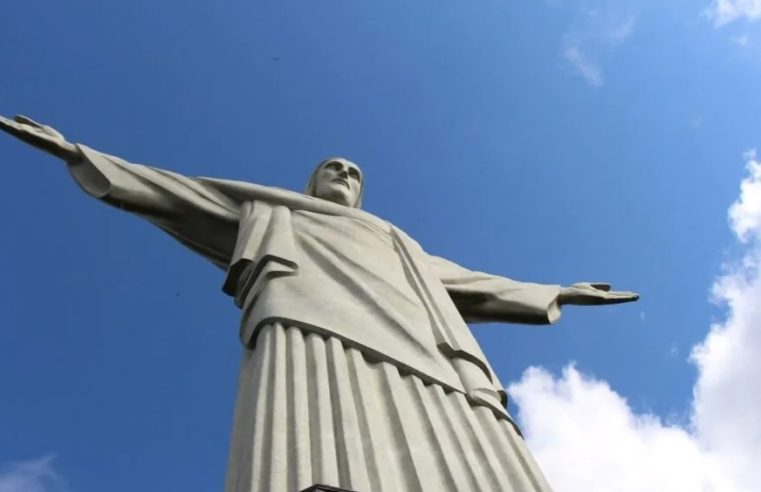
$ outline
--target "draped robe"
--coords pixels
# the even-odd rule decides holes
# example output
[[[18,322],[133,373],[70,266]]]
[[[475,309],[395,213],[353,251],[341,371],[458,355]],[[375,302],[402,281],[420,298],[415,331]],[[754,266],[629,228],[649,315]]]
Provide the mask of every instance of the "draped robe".
[[[143,217],[227,272],[223,289],[242,311],[239,334],[244,347],[226,490],[233,492],[299,490],[319,482],[364,492],[394,490],[549,490],[506,410],[505,393],[465,321],[500,321],[536,324],[551,323],[559,317],[558,286],[527,283],[465,269],[445,259],[429,255],[403,231],[369,213],[294,192],[237,181],[187,177],[168,171],[131,163],[79,145],[84,159],[68,166],[73,177],[87,193],[110,204]],[[432,427],[413,444],[411,422]],[[379,432],[375,424],[398,422]],[[453,417],[454,407],[467,412]],[[461,454],[473,455],[464,464]],[[397,472],[393,480],[384,470]]]

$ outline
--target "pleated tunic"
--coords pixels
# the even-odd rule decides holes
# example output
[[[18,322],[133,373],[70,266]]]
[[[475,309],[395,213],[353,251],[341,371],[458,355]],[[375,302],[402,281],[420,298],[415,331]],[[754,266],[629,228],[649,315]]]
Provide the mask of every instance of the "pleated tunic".
[[[471,405],[463,393],[445,390],[441,385],[424,383],[419,377],[402,372],[395,365],[371,360],[360,351],[346,346],[338,339],[305,332],[297,328],[274,324],[261,329],[256,349],[244,353],[241,366],[226,492],[273,491],[301,491],[314,484],[325,484],[359,492],[472,492],[549,491],[549,487],[514,426],[485,406]]]

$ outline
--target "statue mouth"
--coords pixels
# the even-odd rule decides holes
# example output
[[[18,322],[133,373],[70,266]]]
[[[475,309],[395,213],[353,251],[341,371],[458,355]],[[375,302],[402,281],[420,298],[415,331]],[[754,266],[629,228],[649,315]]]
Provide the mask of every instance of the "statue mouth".
[[[332,181],[335,183],[339,183],[343,185],[347,188],[350,188],[348,181],[340,178],[337,178]]]

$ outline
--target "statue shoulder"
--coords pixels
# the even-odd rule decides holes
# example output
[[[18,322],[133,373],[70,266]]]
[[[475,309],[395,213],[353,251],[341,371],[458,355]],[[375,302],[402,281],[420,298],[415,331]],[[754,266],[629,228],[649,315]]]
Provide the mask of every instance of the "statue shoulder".
[[[302,200],[306,201],[313,200],[313,198],[297,192],[276,187],[270,186],[244,181],[203,177],[198,177],[196,180],[227,195],[235,198],[241,201],[251,201],[262,200],[276,202],[292,202],[295,200]]]

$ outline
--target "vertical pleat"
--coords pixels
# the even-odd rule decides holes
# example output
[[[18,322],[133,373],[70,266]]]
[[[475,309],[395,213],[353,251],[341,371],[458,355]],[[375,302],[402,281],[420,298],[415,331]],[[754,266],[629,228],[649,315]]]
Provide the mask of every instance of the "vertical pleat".
[[[288,429],[286,416],[287,408],[287,401],[292,397],[287,393],[286,376],[286,360],[289,356],[287,351],[286,334],[282,326],[278,325],[270,332],[273,356],[271,360],[271,369],[269,383],[270,390],[268,394],[266,403],[268,411],[269,430],[268,431],[269,437],[266,441],[269,449],[262,450],[270,456],[267,460],[266,474],[262,477],[273,491],[287,489],[288,467],[288,433],[293,431]]]
[[[425,386],[420,379],[414,378],[414,384],[416,401],[426,417],[423,422],[432,445],[430,450],[435,453],[435,458],[439,464],[439,471],[444,477],[444,488],[441,492],[448,491],[455,492],[472,489],[473,482],[469,481],[459,454],[460,450],[453,441],[447,421],[440,408],[430,396],[430,388]]]
[[[251,469],[250,484],[251,490],[264,490],[268,486],[269,460],[265,458],[268,454],[272,437],[271,429],[273,416],[267,403],[273,391],[273,374],[275,367],[274,360],[276,356],[274,334],[274,330],[267,330],[260,338],[259,345],[255,353],[255,357],[261,357],[261,372],[255,375],[254,394],[253,430],[251,440],[253,461]],[[240,492],[247,492],[245,488],[240,488]]]
[[[235,408],[233,423],[234,433],[232,437],[226,481],[225,492],[232,492],[244,491],[250,488],[248,483],[252,474],[253,459],[250,436],[253,434],[255,409],[255,393],[257,386],[256,377],[262,372],[262,358],[254,356],[253,352],[245,350],[241,362],[238,385],[238,395]]]
[[[308,403],[310,416],[310,431],[307,437],[311,441],[312,473],[313,480],[317,483],[332,485],[339,483],[337,458],[335,446],[335,430],[333,426],[333,407],[330,392],[328,367],[326,353],[325,340],[316,334],[309,334],[306,339],[307,357],[307,369],[309,373],[309,399]]]
[[[510,476],[511,481],[515,490],[545,490],[537,486],[530,469],[526,465],[525,457],[518,451],[514,448],[514,439],[521,439],[515,432],[511,425],[505,422],[505,425],[500,425],[500,422],[492,416],[482,415],[481,421],[485,426],[493,437],[495,448],[500,454],[501,463],[512,463],[508,471]]]
[[[485,479],[482,474],[479,464],[479,458],[475,453],[471,439],[458,417],[453,404],[453,395],[445,395],[443,391],[436,391],[435,393],[438,404],[442,410],[446,423],[450,428],[458,450],[460,450],[461,459],[470,483],[470,490],[485,491],[490,490]]]
[[[384,395],[382,407],[386,414],[390,429],[389,433],[392,449],[401,465],[401,476],[406,490],[424,490],[424,478],[421,474],[423,466],[420,455],[416,451],[416,438],[420,437],[413,432],[413,425],[409,420],[403,408],[403,389],[399,381],[397,368],[389,364],[381,364],[380,369],[382,389]]]
[[[510,423],[497,417],[485,407],[472,407],[461,393],[444,391],[439,385],[426,384],[416,376],[402,375],[394,365],[381,362],[369,362],[359,350],[347,347],[339,340],[306,333],[297,328],[273,324],[261,329],[254,352],[245,352],[242,362],[225,492],[298,492],[318,483],[360,492],[545,492],[550,489],[522,441]]]
[[[409,490],[402,482],[406,458],[396,443],[392,420],[385,411],[387,394],[381,384],[381,364],[368,364],[361,353],[355,349],[349,349],[349,363],[354,375],[352,387],[355,393],[355,404],[363,432],[363,449],[368,467],[368,474],[371,479],[371,491],[376,492]]]
[[[501,465],[500,460],[496,457],[489,434],[484,432],[474,413],[474,409],[469,405],[464,396],[451,393],[450,400],[459,418],[460,425],[465,428],[474,449],[474,455],[478,456],[484,476],[488,478],[494,490],[509,490],[513,487],[508,478],[509,470]],[[482,407],[485,412],[491,413],[489,409]],[[489,417],[496,421],[493,414]]]
[[[289,326],[287,333],[289,356],[287,361],[288,365],[288,398],[288,423],[289,431],[287,436],[290,468],[289,473],[288,490],[303,490],[312,484],[311,447],[311,440],[303,438],[310,435],[309,395],[307,383],[308,379],[306,350],[304,337],[300,330]]]
[[[501,435],[503,435],[509,443],[514,455],[520,462],[523,467],[523,474],[531,483],[532,489],[541,490],[549,490],[550,488],[523,439],[518,435],[510,424],[505,421],[492,419],[490,424],[502,429]]]
[[[334,408],[334,428],[336,432],[336,454],[338,455],[340,482],[346,488],[359,491],[367,491],[369,487],[369,481],[362,443],[362,437],[354,401],[354,395],[347,365],[345,349],[339,340],[331,337],[328,341],[328,354],[330,361],[331,391]]]

